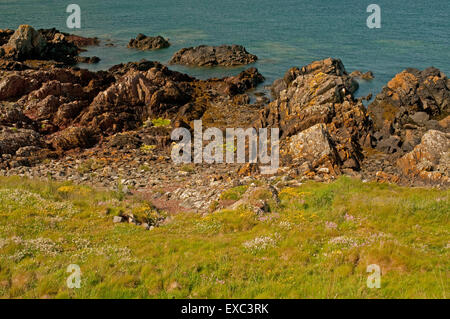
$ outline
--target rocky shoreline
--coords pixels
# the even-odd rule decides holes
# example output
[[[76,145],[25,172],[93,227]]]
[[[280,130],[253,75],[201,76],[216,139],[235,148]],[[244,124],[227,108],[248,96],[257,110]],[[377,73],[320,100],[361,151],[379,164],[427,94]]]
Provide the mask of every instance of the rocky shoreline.
[[[112,189],[125,186],[127,191],[138,192],[146,196],[159,208],[174,211],[185,210],[208,211],[223,190],[236,185],[261,182],[279,186],[300,183],[306,180],[329,181],[341,175],[347,175],[362,179],[416,186],[448,187],[450,183],[450,80],[439,69],[429,68],[425,70],[407,69],[395,76],[366,108],[354,95],[358,87],[355,78],[363,76],[361,72],[348,74],[341,60],[330,58],[288,70],[285,76],[272,85],[272,100],[265,96],[253,99],[250,92],[265,80],[256,68],[250,68],[235,76],[202,80],[174,71],[156,61],[132,62],[115,66],[107,71],[93,72],[76,67],[82,47],[98,44],[99,40],[61,33],[54,29],[36,31],[31,26],[20,26],[18,30],[0,30],[0,175],[16,175],[86,183]],[[177,127],[193,128],[193,120],[202,119],[204,126],[221,128],[279,127],[281,135],[281,168],[276,176],[262,176],[255,165],[174,165],[170,159],[170,132]],[[257,58],[240,46],[224,46],[219,50],[206,47],[184,49],[174,55],[171,63],[230,66],[255,62]],[[135,40],[145,42],[142,46],[133,43],[132,47],[141,48],[154,43],[142,35]],[[374,75],[368,72],[364,77],[368,79]]]

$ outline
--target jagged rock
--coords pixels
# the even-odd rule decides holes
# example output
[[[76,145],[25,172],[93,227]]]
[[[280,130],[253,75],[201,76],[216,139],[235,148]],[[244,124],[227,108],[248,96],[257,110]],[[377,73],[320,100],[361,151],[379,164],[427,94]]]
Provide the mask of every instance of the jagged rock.
[[[42,29],[37,31],[28,25],[21,25],[9,38],[7,43],[2,45],[0,49],[0,57],[17,61],[23,61],[28,59],[33,60],[44,60],[60,62],[66,65],[71,65],[75,64],[80,60],[94,63],[99,59],[95,57],[91,58],[77,57],[82,50],[78,45],[83,45],[98,44],[98,39],[94,38],[85,38],[78,36],[62,33],[55,29]],[[0,38],[6,39],[4,33],[0,32]]]
[[[301,67],[303,68],[294,67],[288,70],[283,78],[275,81],[271,88],[272,94],[275,98],[279,98],[280,92],[288,88],[291,84],[298,76],[303,75],[322,73],[330,75],[334,75],[339,77],[343,77],[345,81],[345,87],[350,91],[348,92],[354,93],[358,88],[358,83],[348,76],[343,64],[341,60],[330,58],[326,59],[312,62],[311,64]]]
[[[28,83],[25,78],[19,75],[15,74],[11,74],[2,78],[0,81],[0,100],[6,100],[11,98],[18,97],[26,93],[28,89]]]
[[[382,91],[368,107],[368,111],[374,122],[374,127],[376,131],[375,135],[379,149],[390,153],[402,151],[409,151],[416,145],[411,145],[411,141],[415,140],[419,140],[428,129],[447,130],[437,121],[449,115],[450,105],[450,81],[442,72],[435,68],[429,68],[422,71],[415,69],[407,69],[397,75],[384,87]],[[391,141],[400,141],[400,145],[395,147],[386,147],[387,144],[392,144]],[[413,129],[414,133],[409,132],[409,137],[406,136],[406,129]],[[412,134],[417,135],[412,139],[410,138]]]
[[[29,25],[21,25],[14,33],[9,39],[7,44],[3,45],[0,51],[0,56],[3,56],[13,58],[17,60],[22,60],[40,57],[44,54],[47,44],[45,38],[38,32]]]
[[[50,29],[40,29],[39,31],[47,40],[48,41],[52,41],[55,37],[60,35],[58,34],[62,34],[67,42],[74,44],[75,46],[81,48],[79,47],[94,46],[99,45],[100,42],[98,38],[94,37],[95,38],[88,38],[76,35],[74,35],[62,32],[54,28]]]
[[[256,56],[249,53],[247,51],[243,46],[237,45],[207,46],[203,45],[202,46],[185,48],[175,53],[169,63],[174,64],[192,65],[201,66],[231,66],[244,65],[255,62],[258,58]]]
[[[86,113],[82,116],[81,121],[82,124],[99,128],[106,131],[113,131],[117,132],[123,129],[128,130],[134,128],[150,116],[160,116],[174,107],[183,105],[190,100],[190,95],[186,92],[187,88],[173,81],[168,81],[162,77],[159,70],[153,68],[146,72],[130,71],[120,80],[98,95],[93,101]]]
[[[137,34],[139,35],[135,39],[131,39],[128,44],[128,48],[135,48],[141,50],[155,50],[165,48],[169,48],[170,44],[166,39],[161,36],[151,37],[149,37],[143,34]]]
[[[279,98],[269,104],[261,113],[258,127],[279,127],[282,140],[318,124],[325,124],[337,154],[336,159],[331,160],[330,163],[342,165],[343,168],[359,169],[362,158],[362,146],[371,146],[371,123],[361,102],[354,99],[353,94],[357,87],[353,79],[347,75],[341,61],[330,58],[322,61],[317,61],[300,69],[296,68],[290,69],[284,79],[287,88],[279,93]],[[291,79],[296,76],[295,80]]]
[[[420,145],[415,146],[414,150],[404,156],[397,161],[397,165],[402,169],[404,174],[407,175],[419,176],[420,178],[427,179],[434,181],[450,182],[450,134],[434,130],[430,130],[423,135]]]

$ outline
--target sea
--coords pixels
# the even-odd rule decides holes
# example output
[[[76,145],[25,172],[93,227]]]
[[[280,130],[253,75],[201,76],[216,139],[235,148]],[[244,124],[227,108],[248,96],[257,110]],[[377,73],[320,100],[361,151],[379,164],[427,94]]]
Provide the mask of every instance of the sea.
[[[313,61],[329,57],[340,58],[349,73],[355,70],[372,71],[376,77],[371,81],[361,80],[357,96],[364,96],[370,93],[376,95],[396,73],[410,67],[421,69],[433,66],[450,75],[450,0],[369,0],[146,0],[42,0],[0,0],[0,28],[16,28],[21,24],[29,24],[36,28],[56,28],[62,31],[90,37],[95,36],[102,40],[102,45],[90,48],[83,55],[101,57],[101,63],[94,65],[79,65],[92,70],[104,70],[116,64],[144,59],[159,61],[166,64],[174,53],[181,48],[202,45],[240,44],[245,46],[249,52],[257,55],[260,59],[254,65],[267,79],[258,89],[263,90],[276,79],[282,77],[290,67],[305,65]],[[140,32],[150,36],[161,35],[169,39],[173,46],[164,50],[144,52],[126,48],[128,41]],[[169,66],[174,69],[202,79],[234,75],[248,67],[220,68]],[[65,11],[70,4],[78,4],[81,10],[81,29],[69,29],[66,22],[70,14]],[[380,10],[380,28],[368,28],[367,19],[374,12],[366,12],[370,4],[377,4]],[[112,42],[114,47],[104,46],[108,42]]]

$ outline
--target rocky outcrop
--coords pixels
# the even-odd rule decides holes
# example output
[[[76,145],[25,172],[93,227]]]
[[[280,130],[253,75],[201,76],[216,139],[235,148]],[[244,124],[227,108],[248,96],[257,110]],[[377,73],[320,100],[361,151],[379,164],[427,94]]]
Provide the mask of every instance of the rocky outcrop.
[[[435,68],[429,68],[422,71],[415,69],[408,69],[396,75],[368,107],[369,114],[373,120],[376,132],[374,135],[377,141],[377,148],[384,152],[391,153],[401,153],[411,151],[420,141],[424,133],[430,129],[449,131],[439,120],[449,116],[450,104],[450,80],[439,70]]]
[[[280,92],[287,89],[291,84],[298,76],[302,75],[315,74],[320,73],[342,77],[346,81],[345,85],[349,91],[349,92],[354,93],[358,88],[358,83],[348,76],[343,64],[341,60],[337,59],[329,58],[319,61],[315,61],[308,65],[301,67],[303,68],[294,67],[288,70],[283,78],[277,80],[272,84],[271,89],[272,96],[276,99],[280,97]]]
[[[149,37],[141,33],[134,39],[131,39],[128,44],[128,48],[133,48],[141,50],[155,50],[165,48],[169,48],[170,44],[166,39],[161,36],[151,37]]]
[[[185,48],[175,53],[169,63],[172,64],[177,64],[197,66],[234,66],[250,64],[257,60],[257,56],[249,53],[247,51],[243,46],[237,45],[207,46],[203,45],[202,46]]]
[[[116,65],[108,71],[95,72],[74,68],[58,68],[50,66],[38,70],[28,69],[21,71],[2,71],[0,82],[0,125],[10,128],[4,132],[3,140],[12,145],[18,145],[11,148],[2,147],[3,151],[16,158],[16,151],[24,147],[37,147],[38,149],[23,149],[20,155],[33,154],[33,158],[41,159],[47,155],[57,156],[74,149],[90,148],[110,135],[135,130],[141,130],[149,119],[161,118],[173,120],[168,122],[175,126],[183,123],[188,128],[191,121],[201,118],[206,110],[212,106],[226,108],[230,100],[245,100],[245,91],[255,87],[265,78],[254,68],[242,72],[236,76],[227,77],[222,79],[198,80],[182,73],[172,71],[158,62],[144,61]],[[170,141],[170,128],[149,127],[141,143],[166,147]],[[25,132],[35,132],[40,144],[38,146],[30,136],[31,145],[26,143]],[[24,130],[17,136],[12,133],[19,129]]]
[[[56,37],[60,37],[60,35],[62,35],[66,41],[75,45],[76,47],[81,48],[89,46],[95,46],[100,44],[100,40],[98,38],[94,37],[92,38],[75,35],[62,32],[54,28],[50,29],[40,29],[39,32],[40,33],[48,40],[46,41],[52,41]]]
[[[336,166],[333,170],[337,172],[341,168],[359,169],[362,156],[362,146],[371,146],[371,123],[361,102],[355,100],[353,94],[358,86],[345,70],[340,60],[330,59],[315,62],[301,68],[293,68],[288,71],[283,81],[286,88],[277,93],[280,97],[268,105],[261,113],[259,127],[279,127],[282,140],[316,126],[312,132],[306,131],[305,134],[322,135],[321,141],[325,140],[325,136],[329,136],[329,143],[336,154],[329,162]],[[287,154],[296,158],[301,158],[301,148],[297,152],[291,148],[297,143],[290,143],[291,147],[287,147]],[[309,160],[318,163],[316,158]],[[303,139],[304,134],[297,138]]]
[[[450,135],[436,130],[430,130],[424,134],[420,143],[410,152],[397,161],[398,166],[402,169],[405,175],[416,176],[420,178],[438,182],[450,183]]]
[[[78,54],[83,50],[77,45],[85,45],[98,43],[98,40],[94,38],[85,38],[62,33],[55,29],[43,30],[37,31],[29,25],[21,25],[8,39],[7,43],[3,44],[0,49],[0,58],[8,60],[18,61],[35,60],[51,60],[64,63],[66,65],[72,65],[78,63]],[[9,32],[0,32],[0,42],[5,42],[5,39]],[[93,58],[89,61],[95,62],[98,58]]]
[[[35,58],[42,58],[45,52],[47,43],[45,38],[38,32],[29,25],[21,25],[14,33],[9,39],[7,43],[0,48],[0,55],[17,60],[23,60]]]

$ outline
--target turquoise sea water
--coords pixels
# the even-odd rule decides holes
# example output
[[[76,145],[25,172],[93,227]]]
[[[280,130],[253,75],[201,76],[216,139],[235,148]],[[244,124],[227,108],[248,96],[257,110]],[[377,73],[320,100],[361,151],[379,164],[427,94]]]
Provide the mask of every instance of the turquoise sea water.
[[[289,67],[302,65],[330,56],[340,58],[349,72],[358,69],[362,71],[372,70],[377,78],[370,82],[362,82],[358,95],[365,95],[370,92],[377,93],[395,74],[408,67],[423,68],[434,65],[450,76],[450,0],[413,1],[409,0],[259,0],[132,0],[73,0],[69,1],[53,0],[44,1],[32,0],[0,0],[0,28],[15,28],[21,24],[30,24],[36,28],[47,28],[54,27],[62,31],[88,36],[96,36],[103,40],[111,39],[116,47],[93,47],[84,55],[101,57],[102,62],[89,68],[94,70],[107,68],[118,63],[138,60],[142,58],[167,62],[175,51],[181,48],[203,44],[214,45],[235,43],[244,45],[250,52],[261,58],[255,65],[267,79],[265,85],[282,76]],[[139,33],[169,37],[172,46],[167,49],[151,52],[141,52],[125,48],[129,39]],[[177,66],[172,68],[202,78],[235,74],[245,68],[189,68]],[[82,28],[76,31],[66,28],[67,14],[65,8],[72,3],[80,4],[82,15]],[[367,14],[366,9],[370,3],[377,3],[382,9],[382,29],[369,29],[366,25]]]

